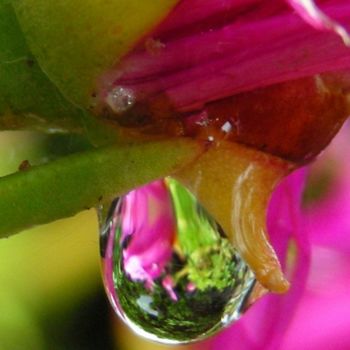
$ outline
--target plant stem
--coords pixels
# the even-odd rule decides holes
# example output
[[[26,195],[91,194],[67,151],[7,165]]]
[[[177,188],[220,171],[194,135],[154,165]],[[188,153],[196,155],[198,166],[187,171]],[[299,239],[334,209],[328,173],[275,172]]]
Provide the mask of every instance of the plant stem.
[[[187,139],[176,139],[172,140],[136,143],[125,145],[114,145],[72,155],[57,160],[44,165],[32,167],[30,169],[0,178],[0,238],[7,237],[19,231],[35,226],[73,215],[78,212],[98,205],[99,203],[114,199],[132,189],[155,179],[165,177],[196,158],[203,150],[203,145]]]

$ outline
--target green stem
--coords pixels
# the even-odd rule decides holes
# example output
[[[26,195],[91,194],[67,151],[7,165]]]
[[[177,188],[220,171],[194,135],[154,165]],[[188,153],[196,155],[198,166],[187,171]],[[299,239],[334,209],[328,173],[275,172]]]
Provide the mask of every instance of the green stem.
[[[121,146],[114,145],[68,156],[44,165],[31,168],[0,179],[0,238],[9,236],[19,231],[38,225],[73,215],[82,210],[96,206],[102,201],[107,201],[147,182],[169,175],[184,165],[194,160],[203,150],[203,146],[197,142],[185,139],[173,139],[173,140],[139,143]]]

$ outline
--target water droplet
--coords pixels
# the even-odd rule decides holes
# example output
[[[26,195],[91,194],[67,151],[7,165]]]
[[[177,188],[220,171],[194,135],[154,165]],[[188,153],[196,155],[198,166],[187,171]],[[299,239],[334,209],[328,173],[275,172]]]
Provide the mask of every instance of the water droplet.
[[[133,330],[149,339],[171,344],[185,343],[206,338],[237,320],[247,305],[255,283],[254,275],[246,264],[239,256],[218,225],[188,190],[173,179],[167,178],[136,189],[113,202],[108,215],[101,226],[101,250],[106,291],[116,312]]]
[[[226,133],[230,133],[232,130],[232,124],[228,121],[227,121],[222,125],[221,130]]]
[[[107,96],[106,101],[113,111],[119,114],[126,112],[129,109],[135,104],[135,97],[134,93],[131,89],[120,86],[116,86],[111,90]]]

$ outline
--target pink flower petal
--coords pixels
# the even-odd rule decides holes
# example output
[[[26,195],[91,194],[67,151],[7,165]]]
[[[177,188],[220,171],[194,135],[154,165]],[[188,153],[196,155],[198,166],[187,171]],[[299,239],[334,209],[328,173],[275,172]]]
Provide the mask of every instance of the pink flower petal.
[[[344,253],[350,254],[350,159],[349,155],[350,143],[350,125],[346,124],[319,160],[321,171],[323,166],[327,166],[327,164],[332,164],[332,172],[329,187],[325,195],[316,202],[311,204],[306,211],[306,216],[313,243],[321,246],[335,249]],[[319,170],[315,169],[316,173]]]
[[[350,47],[350,37],[348,31],[341,25],[326,15],[316,6],[313,0],[287,0],[288,2],[306,22],[318,29],[332,31],[340,36],[345,44]]]
[[[179,111],[187,111],[200,110],[205,103],[227,97],[245,91],[285,81],[331,71],[350,69],[350,50],[334,33],[317,30],[307,24],[287,6],[282,1],[272,0],[229,1],[207,0],[187,0],[182,2],[152,35],[152,40],[159,43],[155,51],[143,42],[134,51],[127,55],[114,73],[110,73],[111,83],[133,90],[139,101],[146,99],[163,98]],[[328,13],[330,17],[345,23],[350,23],[350,5],[347,0],[324,2],[322,10]],[[302,3],[294,0],[293,5],[305,19],[306,13]]]
[[[348,254],[342,254],[328,249],[313,247],[313,261],[307,291],[299,304],[293,321],[286,335],[283,350],[305,349],[312,350],[345,350],[350,348],[350,324],[349,319],[350,301],[349,297],[350,279],[350,260]]]

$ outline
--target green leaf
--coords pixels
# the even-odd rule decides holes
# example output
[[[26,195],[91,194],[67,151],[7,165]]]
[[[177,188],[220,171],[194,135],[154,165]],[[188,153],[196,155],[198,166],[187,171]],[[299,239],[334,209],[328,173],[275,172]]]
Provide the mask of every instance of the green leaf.
[[[135,43],[139,39],[160,21],[177,2],[177,0],[64,0],[57,1],[41,0],[14,0],[13,3],[20,23],[27,40],[40,65],[54,83],[63,92],[65,96],[84,108],[90,107],[91,97],[98,82],[98,78],[113,66]]]
[[[96,145],[111,143],[116,137],[116,132],[105,126],[94,117],[88,113],[70,103],[51,82],[43,72],[28,47],[18,24],[13,8],[8,4],[0,2],[0,129],[4,130],[17,129],[34,129],[48,132],[67,131],[71,132],[86,133]]]
[[[172,139],[172,140],[109,146],[64,157],[55,161],[4,177],[0,181],[0,237],[6,237],[14,233],[36,225],[43,224],[61,218],[71,216],[80,211],[97,205],[102,202],[107,202],[131,189],[158,178],[164,177],[174,172],[179,168],[195,159],[203,150],[203,146],[197,142],[185,139]]]
[[[82,111],[78,109],[66,101],[58,90],[47,78],[41,70],[32,54],[29,51],[17,22],[14,12],[10,5],[0,4],[0,127],[3,129],[13,129],[33,127],[46,129],[55,128],[67,128],[72,131],[81,128]]]

